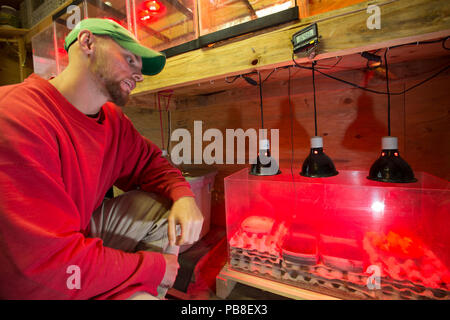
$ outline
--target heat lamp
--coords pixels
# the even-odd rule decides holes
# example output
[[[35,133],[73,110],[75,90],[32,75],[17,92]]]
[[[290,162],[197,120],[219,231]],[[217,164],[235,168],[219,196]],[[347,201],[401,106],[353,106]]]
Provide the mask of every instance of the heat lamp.
[[[370,169],[368,179],[381,182],[396,183],[410,183],[418,181],[414,176],[413,171],[409,165],[400,155],[398,148],[398,138],[390,135],[391,131],[390,124],[390,102],[389,79],[388,73],[387,50],[385,52],[385,59],[386,79],[388,102],[388,136],[382,137],[382,149],[380,157],[374,162]]]
[[[317,178],[322,177],[329,177],[337,175],[338,173],[332,161],[323,151],[323,138],[319,136],[315,136],[311,138],[311,148],[310,153],[303,163],[302,168],[300,175],[307,177]]]
[[[270,145],[269,140],[262,136],[259,141],[259,150],[256,162],[252,164],[250,170],[250,174],[260,176],[269,176],[276,175],[281,173],[277,161],[271,156],[270,149]],[[260,109],[261,117],[261,129],[264,129],[263,112],[262,86],[261,76],[258,71],[259,81]],[[250,81],[250,78],[244,77],[247,82],[253,85],[257,85],[256,81]]]
[[[370,169],[368,179],[382,182],[401,183],[409,183],[417,181],[411,168],[405,160],[401,158],[398,149],[398,137],[386,136],[382,138],[382,151],[380,156],[373,164]]]
[[[313,94],[314,96],[314,109],[315,131],[315,136],[311,138],[311,146],[310,153],[303,163],[302,168],[300,175],[313,178],[328,177],[334,176],[338,174],[333,162],[323,151],[323,138],[317,135],[317,121],[316,102],[314,68],[316,62],[314,61],[312,65]]]
[[[255,163],[251,165],[250,174],[254,175],[263,176],[268,176],[280,174],[281,172],[275,159],[272,156],[271,158],[269,141],[268,139],[260,139],[259,142],[259,149],[258,156]]]

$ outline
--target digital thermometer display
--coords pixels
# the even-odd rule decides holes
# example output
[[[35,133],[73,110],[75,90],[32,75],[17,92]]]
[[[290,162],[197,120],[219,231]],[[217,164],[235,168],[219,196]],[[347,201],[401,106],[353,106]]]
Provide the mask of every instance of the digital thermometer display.
[[[293,45],[294,53],[307,50],[308,49],[318,43],[318,35],[317,24],[312,24],[314,25],[309,26],[302,30],[301,30],[294,34],[291,41]]]

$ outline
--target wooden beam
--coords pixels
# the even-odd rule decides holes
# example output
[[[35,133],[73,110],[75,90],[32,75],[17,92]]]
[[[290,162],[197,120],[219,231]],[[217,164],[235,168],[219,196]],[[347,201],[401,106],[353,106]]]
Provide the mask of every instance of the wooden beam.
[[[249,11],[252,18],[257,18],[256,13],[251,3],[247,0],[242,0],[247,7]]]
[[[249,72],[256,69],[268,69],[292,64],[292,49],[291,38],[293,34],[311,23],[317,22],[321,40],[315,60],[345,55],[402,44],[444,37],[450,35],[450,8],[445,2],[438,0],[407,0],[388,1],[374,0],[361,3],[348,7],[304,19],[298,22],[239,41],[232,41],[209,48],[204,48],[189,52],[169,58],[165,68],[158,76],[147,77],[135,88],[135,95],[188,85],[198,82],[217,79]],[[371,30],[367,28],[367,20],[371,14],[366,12],[368,4],[377,5],[381,8],[381,29]],[[305,57],[301,57],[296,61],[301,62],[311,61]]]
[[[223,299],[227,297],[233,288],[236,282],[270,292],[274,294],[297,300],[340,300],[338,298],[323,294],[300,288],[289,285],[279,282],[269,280],[256,276],[231,269],[228,265],[225,265],[217,277],[216,288],[218,296]]]
[[[29,33],[29,29],[16,28],[0,26],[0,36],[3,37],[15,37],[24,36],[28,31]]]
[[[310,15],[309,4],[309,0],[298,0],[297,3],[297,4],[299,8],[299,18],[302,19],[307,17]]]

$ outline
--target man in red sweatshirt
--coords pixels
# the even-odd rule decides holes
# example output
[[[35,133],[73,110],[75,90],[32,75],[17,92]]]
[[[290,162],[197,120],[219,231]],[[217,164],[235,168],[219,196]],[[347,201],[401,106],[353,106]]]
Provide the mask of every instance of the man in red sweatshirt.
[[[198,241],[203,219],[189,185],[178,170],[170,165],[157,146],[140,135],[118,106],[123,106],[137,83],[143,80],[142,74],[153,75],[161,72],[165,63],[165,56],[140,45],[132,34],[118,24],[108,19],[85,19],[79,23],[66,38],[65,47],[69,55],[69,66],[56,77],[48,81],[33,74],[21,84],[0,87],[0,299],[126,299],[140,294],[158,296],[157,287],[170,287],[174,283],[178,268],[177,256],[165,253],[167,249]],[[103,202],[105,194],[112,184],[127,192],[123,195]]]

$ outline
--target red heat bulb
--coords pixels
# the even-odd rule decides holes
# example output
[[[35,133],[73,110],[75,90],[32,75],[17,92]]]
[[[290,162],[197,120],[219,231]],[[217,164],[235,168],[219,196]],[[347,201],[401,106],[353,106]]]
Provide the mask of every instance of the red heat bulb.
[[[152,20],[162,14],[165,8],[160,2],[153,0],[151,1],[147,1],[143,3],[140,7],[139,13],[138,13],[140,21],[147,21]]]
[[[150,12],[156,12],[160,9],[161,5],[156,1],[148,1],[150,2],[146,2],[146,6]]]

